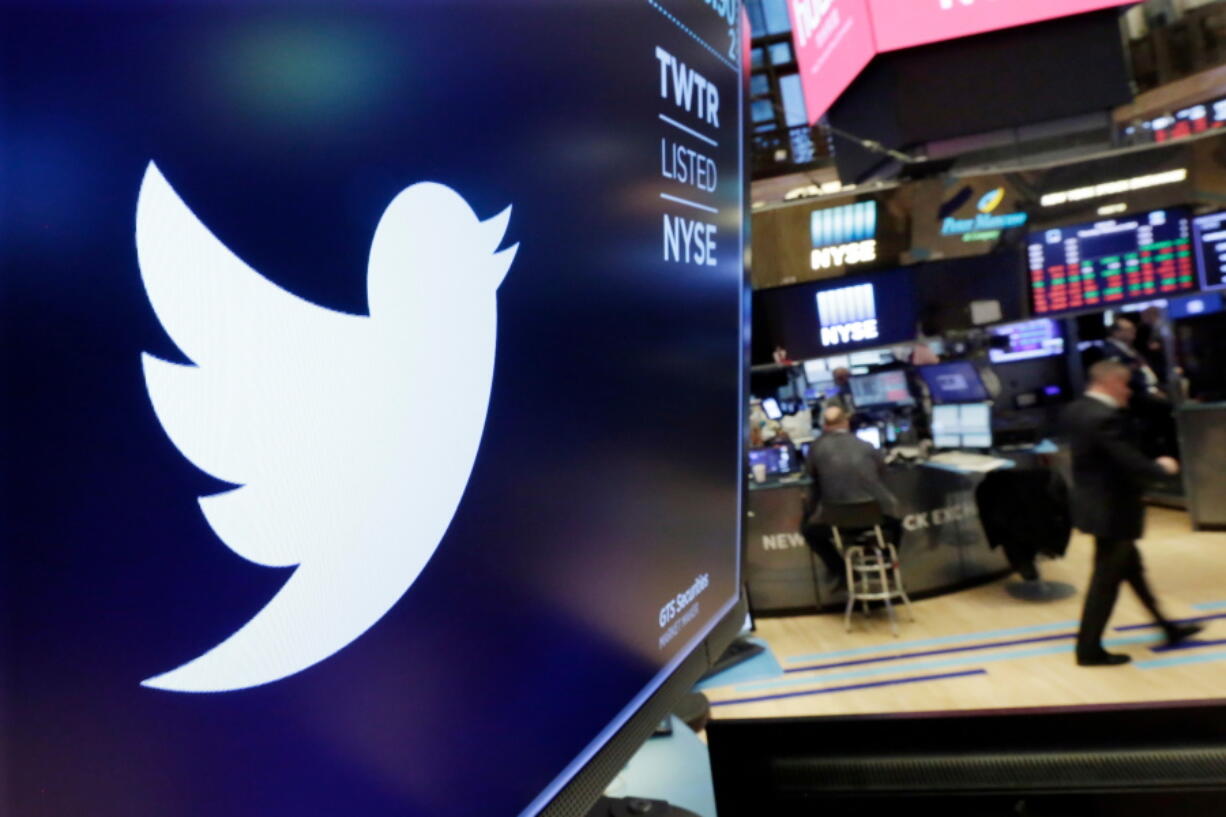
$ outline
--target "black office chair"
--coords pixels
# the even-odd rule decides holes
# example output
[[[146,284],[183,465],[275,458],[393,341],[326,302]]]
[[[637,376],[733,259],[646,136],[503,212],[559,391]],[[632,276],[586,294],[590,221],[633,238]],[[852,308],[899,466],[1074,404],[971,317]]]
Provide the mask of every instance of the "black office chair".
[[[817,522],[832,528],[836,548],[844,560],[847,569],[848,601],[845,613],[845,625],[847,632],[851,631],[851,615],[857,601],[861,602],[867,616],[870,601],[884,601],[892,630],[895,637],[899,634],[893,604],[894,599],[901,599],[906,606],[910,620],[914,621],[913,609],[903,583],[898,553],[894,543],[885,541],[881,525],[885,518],[879,502],[871,501],[848,503],[822,503]],[[844,542],[844,533],[848,533],[849,541]]]

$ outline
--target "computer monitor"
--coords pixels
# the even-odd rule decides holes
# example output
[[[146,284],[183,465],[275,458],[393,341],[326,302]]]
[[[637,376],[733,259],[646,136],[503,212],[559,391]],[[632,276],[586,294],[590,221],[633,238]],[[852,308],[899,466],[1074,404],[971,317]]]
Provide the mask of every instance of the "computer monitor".
[[[740,629],[748,301],[741,106],[739,3],[681,2],[540,3],[499,0],[313,0],[299,3],[25,0],[0,6],[0,383],[0,813],[3,817],[212,816],[496,817],[581,814]],[[600,372],[601,396],[577,408],[548,387],[558,355]]]
[[[881,449],[883,444],[881,427],[875,426],[869,426],[855,430],[855,435],[860,439],[871,444],[875,449]]]
[[[827,361],[824,359],[805,360],[803,367],[807,382],[812,386],[822,387],[833,382],[833,370],[827,366]]]
[[[937,405],[933,407],[932,430],[934,445],[939,448],[960,448],[962,444],[960,409],[959,405]]]
[[[850,384],[853,399],[857,408],[872,408],[892,406],[901,407],[914,405],[914,399],[909,389],[905,370],[900,369],[852,377]]]
[[[799,470],[802,462],[798,456],[793,453],[791,448],[785,445],[773,445],[758,449],[754,449],[749,452],[750,466],[764,465],[768,474],[776,476],[788,474]]]
[[[962,447],[969,448],[990,449],[993,444],[991,413],[991,406],[985,402],[975,404],[962,404],[958,406],[960,414],[959,420],[962,434]]]
[[[890,350],[886,349],[879,349],[860,352],[853,352],[848,355],[851,366],[863,366],[868,367],[877,366],[889,363],[893,360],[893,356]]]
[[[975,366],[968,361],[956,361],[919,367],[918,371],[922,379],[929,389],[934,403],[952,403],[983,402],[989,399],[986,387]]]
[[[989,403],[937,405],[933,407],[932,424],[933,443],[937,448],[948,449],[990,449],[993,445],[991,407]]]

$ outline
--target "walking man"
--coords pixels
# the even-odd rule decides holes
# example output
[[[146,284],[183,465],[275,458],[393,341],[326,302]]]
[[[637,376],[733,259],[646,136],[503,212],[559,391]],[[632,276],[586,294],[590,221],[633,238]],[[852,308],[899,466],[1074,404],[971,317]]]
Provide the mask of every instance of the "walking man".
[[[1171,457],[1147,458],[1134,441],[1130,424],[1124,410],[1130,400],[1132,369],[1119,361],[1103,360],[1090,368],[1090,385],[1085,395],[1067,407],[1064,418],[1072,448],[1073,470],[1073,515],[1075,527],[1095,537],[1095,566],[1086,598],[1075,654],[1080,666],[1112,666],[1127,663],[1130,656],[1110,653],[1102,647],[1101,638],[1116,601],[1120,584],[1126,580],[1166,635],[1169,644],[1180,643],[1203,629],[1197,625],[1176,625],[1164,617],[1147,582],[1136,542],[1143,534],[1145,510],[1142,501],[1145,482],[1179,473],[1179,463]]]

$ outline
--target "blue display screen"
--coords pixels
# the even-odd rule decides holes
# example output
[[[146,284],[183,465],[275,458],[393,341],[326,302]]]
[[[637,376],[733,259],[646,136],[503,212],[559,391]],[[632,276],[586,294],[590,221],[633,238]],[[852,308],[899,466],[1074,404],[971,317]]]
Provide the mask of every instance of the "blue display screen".
[[[957,361],[919,367],[917,371],[929,389],[935,403],[977,403],[987,401],[989,397],[985,386],[975,366],[967,361]]]
[[[736,600],[743,479],[745,304],[740,67],[733,5],[709,0],[210,2],[29,2],[0,8],[0,371],[7,389],[0,413],[0,475],[0,755],[8,762],[6,815],[120,817],[517,815],[537,813],[695,646]],[[595,371],[579,404],[556,398],[578,371]]]

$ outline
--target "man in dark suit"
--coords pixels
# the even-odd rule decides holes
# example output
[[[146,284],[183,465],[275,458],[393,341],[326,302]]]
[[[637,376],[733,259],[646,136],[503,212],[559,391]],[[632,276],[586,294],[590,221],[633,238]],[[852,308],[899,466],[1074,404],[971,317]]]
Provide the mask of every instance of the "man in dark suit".
[[[1116,601],[1120,583],[1126,580],[1167,636],[1168,643],[1175,644],[1201,631],[1199,626],[1176,625],[1163,616],[1145,578],[1141,557],[1135,543],[1143,532],[1145,514],[1142,498],[1145,483],[1179,473],[1179,463],[1168,456],[1152,460],[1144,455],[1133,440],[1124,410],[1131,396],[1132,368],[1118,361],[1104,359],[1090,368],[1090,385],[1085,395],[1070,405],[1063,416],[1072,448],[1073,472],[1073,515],[1075,527],[1095,537],[1095,567],[1086,598],[1077,644],[1077,662],[1083,666],[1119,665],[1129,662],[1129,656],[1107,653],[1100,641]]]
[[[846,571],[842,559],[833,542],[830,528],[817,522],[821,502],[847,503],[877,501],[886,515],[882,524],[883,534],[897,544],[901,530],[901,523],[897,516],[897,501],[884,482],[886,465],[881,453],[870,444],[856,437],[851,431],[850,414],[840,406],[828,406],[823,413],[823,435],[812,444],[805,465],[806,474],[812,481],[805,505],[802,532],[811,548],[822,560],[837,585],[846,586]]]

